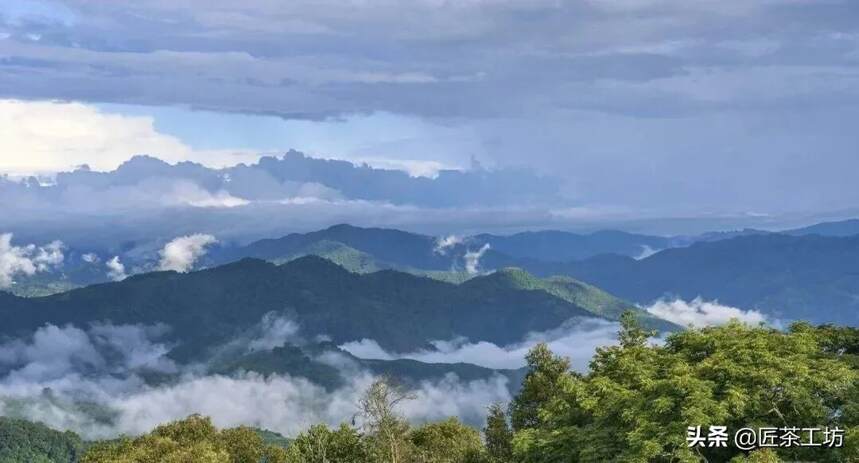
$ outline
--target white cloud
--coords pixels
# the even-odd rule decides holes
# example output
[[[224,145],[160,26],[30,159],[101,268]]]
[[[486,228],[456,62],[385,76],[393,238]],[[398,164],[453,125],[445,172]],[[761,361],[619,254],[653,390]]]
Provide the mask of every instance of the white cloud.
[[[655,249],[650,246],[646,245],[641,245],[641,251],[638,255],[634,257],[636,260],[640,260],[645,259],[661,251],[661,249]]]
[[[269,312],[263,316],[260,326],[261,330],[248,345],[249,350],[253,351],[262,350],[272,350],[273,348],[281,346],[290,341],[300,341],[298,334],[299,328],[297,324],[288,318],[279,315],[275,312]]]
[[[180,180],[171,182],[171,187],[167,194],[162,195],[162,204],[167,205],[187,205],[195,207],[212,208],[229,208],[247,205],[250,201],[231,195],[228,191],[220,190],[213,193],[206,190],[195,183],[185,180]]]
[[[554,330],[528,334],[522,342],[506,346],[501,346],[483,341],[472,343],[462,339],[431,342],[435,349],[400,354],[387,352],[379,346],[376,341],[366,339],[345,344],[340,347],[358,358],[387,360],[399,358],[406,358],[431,363],[469,363],[495,369],[515,369],[525,366],[525,353],[539,342],[546,342],[555,353],[570,358],[574,368],[581,371],[585,370],[597,347],[615,344],[620,327],[617,323],[594,318],[592,319],[574,319]]]
[[[16,246],[12,244],[12,233],[0,234],[0,288],[7,288],[13,284],[16,275],[33,275],[38,272],[43,272],[61,266],[64,260],[63,247],[63,242],[55,241],[44,246],[38,247],[33,244],[22,246]]]
[[[164,372],[176,371],[175,365],[165,356],[168,350],[167,346],[151,341],[167,332],[165,326],[94,324],[87,331],[70,325],[62,327],[49,324],[38,329],[28,338],[17,339],[0,345],[0,373],[5,373],[0,386],[20,385],[61,380],[75,374],[97,371],[122,374],[141,369]]]
[[[754,310],[745,310],[720,304],[716,301],[708,302],[699,297],[689,302],[684,301],[681,299],[657,301],[646,309],[649,313],[682,326],[688,326],[699,327],[725,324],[733,318],[751,325],[767,322],[766,318],[761,312]]]
[[[475,274],[479,272],[480,266],[480,260],[483,256],[490,248],[490,244],[486,243],[477,251],[468,251],[464,256],[466,271],[470,274]]]
[[[134,155],[144,153],[156,154],[162,159],[173,162],[191,160],[214,166],[232,165],[241,162],[252,162],[259,158],[258,154],[242,150],[195,150],[175,137],[158,132],[151,117],[130,116],[107,112],[89,104],[43,101],[0,100],[0,171],[21,173],[54,172],[85,164],[97,170],[111,170]]]
[[[127,277],[126,270],[124,264],[120,260],[119,256],[115,256],[109,260],[105,264],[108,270],[107,275],[111,280],[115,281],[119,281],[123,280]]]
[[[191,235],[179,237],[166,244],[160,252],[161,258],[159,265],[159,270],[171,270],[179,272],[189,272],[198,259],[206,254],[206,246],[216,243],[217,239],[214,236],[206,234],[194,234]]]
[[[193,366],[178,374],[177,380],[157,386],[145,384],[137,373],[141,370],[177,372],[177,366],[165,356],[170,347],[155,340],[167,332],[165,326],[113,325],[100,324],[85,330],[70,326],[60,327],[49,325],[39,329],[31,337],[0,345],[0,415],[12,415],[40,421],[59,429],[71,429],[90,439],[115,437],[120,434],[137,434],[150,431],[156,425],[197,413],[211,416],[216,425],[223,427],[243,425],[259,426],[292,436],[316,423],[336,424],[348,421],[357,413],[358,399],[375,378],[369,373],[342,365],[345,384],[334,390],[327,390],[304,379],[283,375],[264,376],[253,373],[243,373],[232,376],[196,374]],[[412,422],[421,422],[457,415],[475,425],[483,421],[487,405],[510,400],[507,379],[499,374],[484,380],[462,381],[453,374],[437,380],[424,381],[413,388],[417,400],[402,404],[400,411]],[[103,415],[92,416],[93,405]]]
[[[448,251],[450,249],[459,244],[463,243],[463,238],[459,236],[455,235],[450,235],[442,237],[438,237],[433,251],[438,254],[445,255]]]
[[[334,425],[350,420],[358,411],[357,406],[360,396],[373,380],[373,375],[361,373],[351,378],[347,385],[330,392],[303,379],[279,375],[264,377],[251,373],[231,377],[218,375],[188,378],[174,385],[155,388],[146,388],[133,394],[115,397],[109,403],[110,408],[119,412],[115,427],[109,431],[114,434],[118,432],[136,434],[148,431],[158,424],[196,413],[211,416],[215,424],[222,427],[245,425],[257,426],[293,436],[314,424],[323,423]],[[510,400],[506,378],[499,376],[486,380],[463,382],[454,376],[449,376],[439,381],[424,381],[414,390],[416,399],[402,404],[401,411],[410,421],[419,422],[455,416],[479,423],[485,415],[485,409],[490,403]]]
[[[93,253],[86,253],[81,256],[81,257],[83,261],[91,264],[96,263],[98,263],[100,259],[99,259],[98,255],[97,255]]]

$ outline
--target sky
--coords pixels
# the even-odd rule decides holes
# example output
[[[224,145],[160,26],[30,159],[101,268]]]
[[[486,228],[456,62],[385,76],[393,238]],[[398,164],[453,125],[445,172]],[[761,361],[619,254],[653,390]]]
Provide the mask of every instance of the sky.
[[[172,163],[190,159],[214,168],[254,162],[261,156],[296,149],[315,157],[349,160],[432,178],[442,169],[471,169],[474,159],[488,169],[523,168],[558,179],[569,211],[597,211],[631,220],[658,216],[798,217],[848,215],[859,202],[859,133],[853,128],[859,116],[859,3],[852,0],[413,0],[290,1],[142,0],[135,2],[4,0],[0,6],[0,172],[19,173],[63,171],[85,163],[96,170],[112,170],[135,154],[147,153]]]

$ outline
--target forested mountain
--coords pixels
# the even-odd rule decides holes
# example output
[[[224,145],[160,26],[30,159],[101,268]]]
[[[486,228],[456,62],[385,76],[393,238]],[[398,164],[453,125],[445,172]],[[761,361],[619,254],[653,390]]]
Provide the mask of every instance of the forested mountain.
[[[669,249],[640,261],[620,256],[601,256],[560,266],[530,266],[528,270],[545,275],[563,273],[586,281],[628,300],[645,303],[664,296],[675,296],[687,299],[701,297],[748,309],[759,309],[775,318],[808,320],[816,322],[832,322],[853,325],[859,323],[859,237],[790,236],[779,234],[767,234],[741,237],[713,242],[700,242],[685,248]]]
[[[306,256],[279,266],[265,261],[248,259],[193,273],[157,272],[133,276],[121,282],[95,285],[45,297],[24,298],[3,294],[0,306],[0,334],[9,336],[27,333],[46,323],[83,325],[90,322],[109,320],[114,323],[163,323],[171,327],[183,343],[174,353],[183,359],[196,358],[212,345],[224,342],[259,322],[265,314],[273,311],[295,319],[306,336],[327,335],[337,344],[366,338],[376,340],[384,348],[401,353],[425,347],[429,341],[459,336],[501,344],[519,341],[525,333],[552,330],[573,317],[616,317],[617,309],[608,309],[598,304],[607,303],[613,307],[630,307],[601,293],[602,300],[592,303],[588,299],[594,290],[586,286],[579,301],[573,296],[558,297],[540,288],[526,288],[511,284],[484,284],[498,276],[489,275],[458,285],[389,270],[368,274],[356,274],[320,257]],[[569,287],[570,294],[580,292]]]
[[[343,225],[307,235],[290,235],[279,240],[268,240],[250,245],[238,254],[248,251],[255,257],[289,259],[304,253],[321,255],[356,271],[369,271],[392,267],[445,279],[463,273],[464,256],[489,242],[490,246],[479,258],[479,270],[486,271],[515,266],[542,277],[570,276],[639,304],[649,304],[662,297],[678,297],[688,300],[700,297],[747,309],[757,309],[776,319],[806,319],[817,322],[857,323],[859,315],[859,236],[822,236],[815,234],[795,234],[768,233],[751,230],[700,240],[687,246],[670,248],[640,259],[613,253],[607,253],[580,260],[538,259],[508,255],[501,247],[523,242],[527,238],[535,246],[532,254],[539,255],[550,252],[549,237],[567,241],[578,235],[550,232],[516,235],[504,239],[483,235],[454,244],[443,254],[433,251],[435,245],[432,237],[390,230],[356,228]],[[606,232],[589,236],[627,236]],[[580,248],[572,247],[566,253],[578,253]]]
[[[818,322],[856,323],[856,311],[859,305],[856,275],[857,236],[829,236],[850,232],[853,222],[847,221],[780,233],[770,233],[754,230],[703,235],[682,246],[684,240],[611,232],[578,235],[562,232],[532,232],[508,236],[478,235],[471,237],[435,237],[397,230],[339,225],[315,232],[290,234],[280,238],[257,241],[244,246],[216,245],[196,263],[196,268],[216,267],[250,257],[277,263],[284,263],[309,255],[320,256],[352,272],[369,273],[385,270],[395,270],[449,282],[459,283],[499,269],[517,267],[540,277],[573,277],[638,304],[647,305],[662,297],[715,300],[747,310],[756,309],[776,319],[806,319]],[[65,262],[56,272],[24,277],[12,288],[17,294],[34,295],[48,294],[106,280],[104,263],[95,266],[84,261],[82,250],[67,250]],[[156,265],[143,263],[129,268],[152,269]],[[569,256],[590,256],[572,261]]]
[[[358,227],[341,224],[318,231],[307,233],[293,233],[280,238],[260,240],[241,247],[227,248],[218,251],[211,257],[214,262],[224,262],[244,257],[253,257],[272,261],[285,260],[303,254],[315,253],[320,243],[339,243],[371,256],[383,265],[426,270],[448,270],[463,263],[458,261],[467,250],[476,251],[489,244],[485,259],[497,268],[514,264],[522,259],[529,259],[549,261],[566,261],[610,253],[635,257],[648,250],[659,250],[671,245],[672,239],[663,237],[633,234],[619,231],[602,231],[589,234],[581,234],[559,231],[524,232],[507,236],[487,234],[468,236],[436,237],[391,229]]]

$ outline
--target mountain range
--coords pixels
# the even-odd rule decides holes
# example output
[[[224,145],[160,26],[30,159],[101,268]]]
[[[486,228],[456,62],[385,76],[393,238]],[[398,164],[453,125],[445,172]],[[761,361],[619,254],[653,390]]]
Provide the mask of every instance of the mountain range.
[[[527,232],[504,236],[487,234],[438,237],[391,229],[357,227],[343,224],[308,233],[296,233],[241,245],[226,243],[215,245],[197,262],[195,268],[210,268],[250,258],[281,264],[309,255],[320,256],[352,272],[367,274],[384,270],[394,270],[458,284],[495,270],[516,267],[542,278],[569,277],[643,306],[662,298],[707,299],[749,310],[759,310],[771,318],[785,321],[803,319],[818,322],[856,323],[859,298],[856,276],[857,238],[850,234],[859,220],[823,224],[777,233],[753,230],[670,238],[611,231],[583,234],[555,231]],[[22,295],[44,295],[108,280],[103,267],[94,266],[84,260],[85,250],[68,249],[63,267],[55,272],[21,279],[12,291]],[[156,268],[148,255],[131,253],[124,257],[131,273],[151,271]],[[97,257],[101,263],[110,258],[109,253]]]
[[[102,283],[43,297],[22,297],[0,292],[0,339],[22,339],[45,325],[82,327],[106,324],[169,327],[163,341],[171,346],[168,357],[180,364],[205,364],[210,373],[253,371],[264,374],[287,373],[333,388],[341,384],[341,368],[318,360],[327,352],[362,370],[394,375],[408,382],[454,373],[462,379],[486,378],[499,372],[509,378],[515,388],[522,373],[516,370],[497,370],[461,363],[434,364],[406,359],[359,359],[337,346],[372,339],[379,347],[392,354],[434,350],[434,341],[459,339],[505,346],[520,342],[530,334],[550,331],[576,320],[596,319],[615,320],[626,310],[637,312],[644,324],[664,331],[678,328],[598,289],[565,276],[542,280],[514,267],[475,277],[458,284],[392,270],[361,274],[349,271],[328,260],[310,254],[279,265],[252,257],[191,273],[157,272],[135,275],[119,282]],[[235,346],[254,344],[251,340],[269,336],[263,332],[279,320],[299,327],[271,342],[265,349],[247,349]],[[9,372],[22,366],[13,363],[5,365]],[[149,379],[170,380],[157,375]]]
[[[211,256],[215,261],[233,259],[246,255],[274,261],[285,261],[306,254],[320,255],[360,273],[392,268],[452,281],[462,281],[480,273],[508,267],[518,267],[540,277],[568,276],[593,285],[634,303],[646,305],[662,298],[680,298],[688,300],[700,297],[749,310],[759,310],[772,319],[855,324],[859,321],[859,235],[845,235],[855,226],[856,220],[776,233],[748,230],[718,238],[711,233],[685,246],[672,247],[672,239],[615,232],[603,232],[586,235],[558,232],[532,232],[503,237],[486,235],[447,240],[394,230],[359,228],[341,224],[315,233],[288,235],[280,239],[260,241]],[[633,251],[651,245],[668,247],[648,256],[632,256]],[[474,259],[472,273],[468,273],[469,255]],[[572,255],[586,256],[581,259],[566,259]],[[552,247],[559,249],[552,257]]]

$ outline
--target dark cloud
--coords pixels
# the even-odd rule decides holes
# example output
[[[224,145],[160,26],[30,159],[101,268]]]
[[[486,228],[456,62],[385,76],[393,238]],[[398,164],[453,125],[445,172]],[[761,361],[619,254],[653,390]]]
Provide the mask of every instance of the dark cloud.
[[[573,203],[682,216],[701,213],[802,213],[845,208],[859,200],[859,190],[845,173],[859,170],[859,135],[844,124],[859,117],[859,4],[851,0],[721,0],[447,1],[443,0],[346,2],[274,1],[233,2],[145,0],[131,4],[75,0],[56,2],[14,0],[0,10],[0,97],[183,106],[227,112],[243,112],[313,120],[382,111],[473,129],[480,135],[479,158],[500,165],[527,165],[562,179]]]
[[[0,77],[9,96],[153,104],[180,104],[226,111],[243,111],[315,118],[361,111],[389,111],[428,116],[509,116],[561,107],[572,107],[641,114],[641,98],[630,98],[626,104],[583,102],[565,84],[581,81],[583,91],[599,89],[600,80],[630,82],[629,92],[651,94],[648,82],[672,78],[688,85],[714,65],[762,89],[771,82],[756,67],[774,65],[840,66],[856,60],[855,20],[859,14],[852,2],[739,1],[687,3],[678,1],[446,2],[442,1],[333,3],[323,8],[316,2],[256,2],[232,4],[195,1],[169,2],[156,0],[124,4],[72,0],[41,8],[63,20],[21,21],[22,12],[4,21],[10,37],[0,43],[5,59]],[[802,79],[808,91],[828,94],[832,84],[807,76]],[[663,91],[681,102],[680,108],[693,106],[702,99],[668,88]],[[742,104],[744,95],[726,95],[725,105]],[[832,75],[839,82],[851,82],[850,76]],[[787,88],[774,97],[790,97]]]

